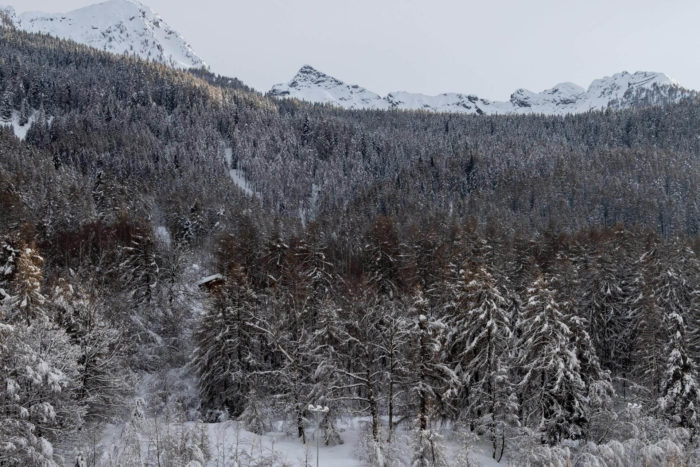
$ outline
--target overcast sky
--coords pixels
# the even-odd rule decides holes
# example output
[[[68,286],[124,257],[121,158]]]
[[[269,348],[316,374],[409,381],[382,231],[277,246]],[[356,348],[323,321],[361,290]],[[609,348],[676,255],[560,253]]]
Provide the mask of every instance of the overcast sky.
[[[306,0],[142,0],[181,33],[214,72],[237,77],[261,91],[267,91],[274,83],[288,81],[303,64],[308,64],[349,83],[358,84],[381,94],[398,90],[433,94],[448,92],[472,93],[487,98],[505,100],[519,86],[538,92],[562,81],[571,81],[586,87],[593,79],[621,71],[662,71],[689,88],[700,89],[700,0]],[[33,10],[52,12],[66,11],[100,1],[82,0],[0,0],[13,5],[18,12]]]

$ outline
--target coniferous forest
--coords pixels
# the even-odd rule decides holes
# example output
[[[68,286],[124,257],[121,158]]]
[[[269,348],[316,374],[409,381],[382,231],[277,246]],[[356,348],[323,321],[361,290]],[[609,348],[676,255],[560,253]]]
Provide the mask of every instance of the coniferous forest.
[[[202,70],[186,72],[132,58],[108,54],[71,42],[3,27],[0,31],[0,122],[33,122],[21,140],[9,125],[0,125],[0,466],[121,466],[288,465],[275,452],[225,448],[236,441],[213,439],[211,426],[234,422],[247,433],[283,432],[297,443],[349,443],[344,425],[350,419],[363,421],[358,446],[361,465],[400,466],[478,465],[469,453],[474,445],[485,449],[489,458],[505,465],[697,465],[700,457],[700,261],[700,101],[692,98],[676,103],[566,116],[473,116],[402,111],[350,111],[261,95],[239,81]],[[320,417],[309,406],[329,407]]]

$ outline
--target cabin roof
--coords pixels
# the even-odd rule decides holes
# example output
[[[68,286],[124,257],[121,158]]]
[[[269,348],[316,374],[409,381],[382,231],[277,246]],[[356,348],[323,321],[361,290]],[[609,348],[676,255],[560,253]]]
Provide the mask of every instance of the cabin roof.
[[[203,278],[198,281],[196,285],[201,286],[217,281],[223,281],[224,278],[222,274],[218,274],[211,275]]]

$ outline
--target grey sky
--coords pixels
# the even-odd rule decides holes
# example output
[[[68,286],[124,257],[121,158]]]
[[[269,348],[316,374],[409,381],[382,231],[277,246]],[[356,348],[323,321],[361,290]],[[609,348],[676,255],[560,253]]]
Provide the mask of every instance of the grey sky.
[[[593,79],[621,71],[662,71],[689,88],[700,89],[700,27],[700,0],[483,0],[479,1],[437,0],[142,0],[184,36],[214,72],[237,77],[259,90],[266,91],[275,83],[289,80],[302,64],[309,64],[346,82],[358,84],[381,94],[398,90],[433,94],[448,92],[472,93],[487,98],[504,100],[519,86],[538,92],[561,81],[571,81],[586,87]],[[66,11],[100,1],[97,0],[0,0],[13,5],[16,10]]]

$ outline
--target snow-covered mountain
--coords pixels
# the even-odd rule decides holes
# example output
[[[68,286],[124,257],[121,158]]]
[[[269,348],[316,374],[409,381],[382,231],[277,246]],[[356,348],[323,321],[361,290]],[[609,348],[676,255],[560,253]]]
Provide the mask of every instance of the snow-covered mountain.
[[[15,28],[31,32],[49,34],[60,38],[69,39],[102,50],[114,53],[134,55],[179,68],[198,68],[206,66],[205,62],[196,54],[185,40],[148,7],[135,0],[110,0],[103,3],[96,4],[61,14],[52,14],[36,12],[16,13],[12,7],[1,8]]]
[[[317,103],[326,103],[350,109],[388,109],[388,103],[380,96],[359,86],[346,84],[305,64],[289,83],[275,85],[271,92],[274,97],[291,97]]]
[[[524,89],[515,90],[508,101],[491,101],[471,94],[447,93],[434,96],[405,92],[393,92],[384,97],[357,85],[351,85],[323,73],[308,65],[301,68],[290,82],[273,86],[269,94],[275,97],[289,97],[312,102],[325,103],[348,109],[396,109],[477,114],[526,114],[530,113],[559,114],[578,113],[609,108],[623,108],[672,102],[697,93],[683,88],[662,73],[644,72],[629,73],[623,72],[596,80],[586,89],[572,83],[561,83],[542,92],[534,92]],[[148,7],[137,0],[110,0],[61,14],[30,12],[17,14],[12,7],[0,8],[0,22],[8,21],[16,28],[30,32],[44,33],[82,43],[98,49],[120,54],[135,55],[179,68],[198,68],[207,66],[185,40]]]
[[[552,88],[538,93],[519,88],[510,96],[510,100],[502,102],[483,99],[474,95],[447,93],[434,96],[404,92],[393,92],[384,97],[356,85],[350,85],[306,65],[288,83],[275,85],[270,92],[271,96],[291,98],[318,103],[326,103],[349,109],[396,109],[477,114],[527,114],[531,113],[560,115],[612,108],[624,108],[673,102],[698,93],[683,88],[664,74],[652,72],[619,73],[593,81],[587,90],[573,83],[560,83]]]

